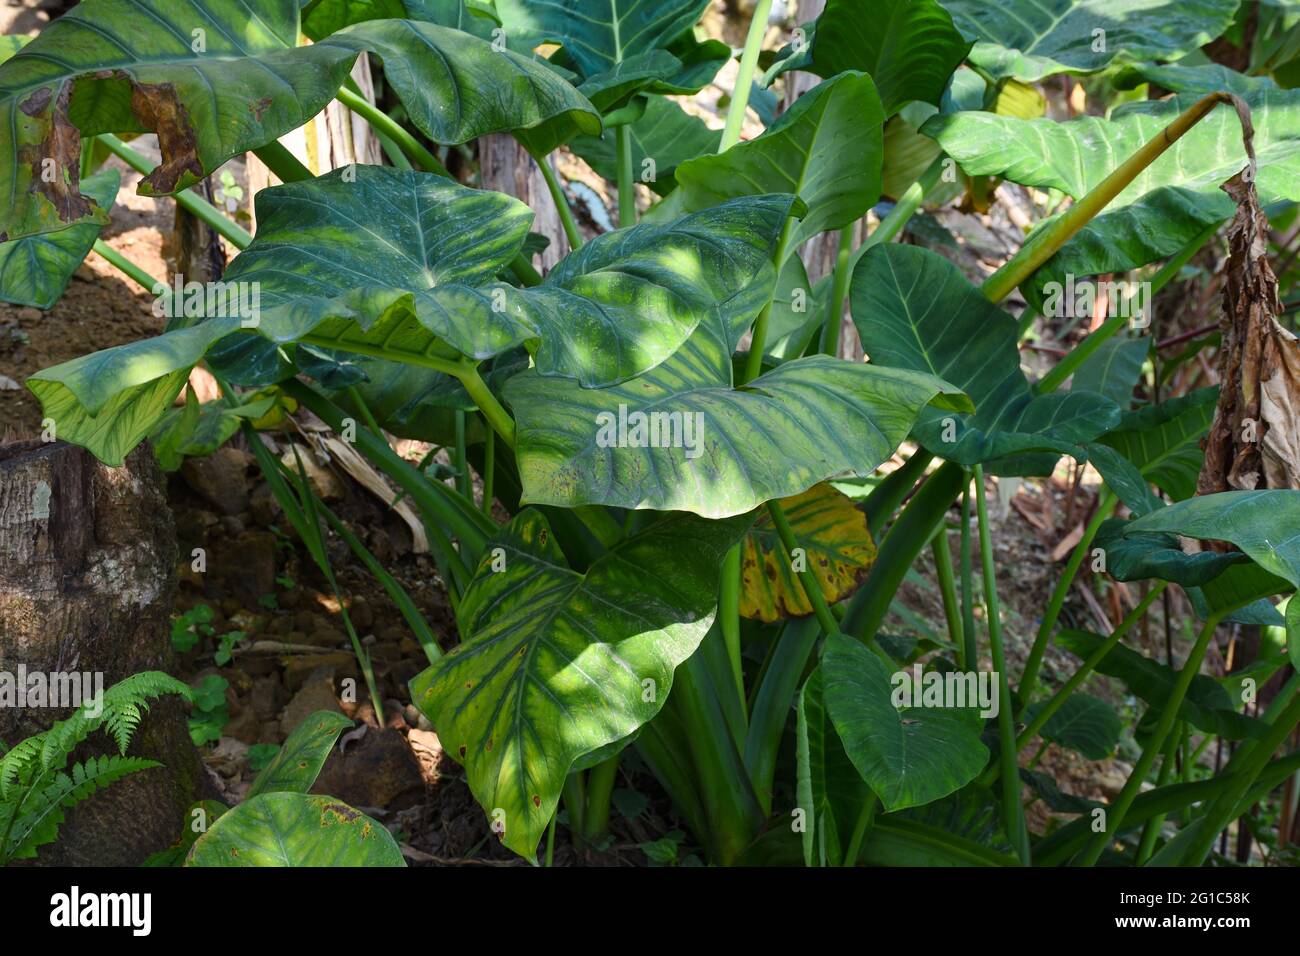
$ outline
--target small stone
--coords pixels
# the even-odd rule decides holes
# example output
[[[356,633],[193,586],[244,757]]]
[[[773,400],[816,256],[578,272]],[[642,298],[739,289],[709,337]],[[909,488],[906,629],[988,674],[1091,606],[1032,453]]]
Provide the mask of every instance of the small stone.
[[[36,322],[41,320],[44,315],[43,311],[37,308],[31,307],[23,307],[16,310],[16,316],[21,323]]]
[[[249,511],[253,521],[259,526],[265,528],[269,527],[277,521],[281,511],[280,507],[268,485],[264,483],[256,488],[250,498]]]
[[[295,457],[294,449],[290,448],[281,457],[281,463],[297,475],[299,468],[299,461],[306,474],[309,482],[318,497],[325,501],[341,500],[345,495],[344,485],[331,469],[319,463],[310,449],[299,446]]]
[[[424,796],[425,780],[421,765],[401,732],[391,729],[376,730],[371,729],[341,754],[337,749],[331,752],[311,792],[333,796],[355,807],[401,809],[417,802]]]
[[[279,712],[284,695],[280,682],[274,675],[255,679],[251,693],[251,702],[253,710],[261,721],[269,721]]]
[[[249,509],[249,498],[245,474],[252,457],[245,452],[228,445],[219,449],[211,455],[187,458],[181,469],[181,476],[192,490],[214,506],[224,515],[237,515]]]
[[[286,737],[313,713],[322,710],[342,712],[334,688],[334,671],[331,667],[323,666],[315,669],[284,710],[280,722],[281,733]]]

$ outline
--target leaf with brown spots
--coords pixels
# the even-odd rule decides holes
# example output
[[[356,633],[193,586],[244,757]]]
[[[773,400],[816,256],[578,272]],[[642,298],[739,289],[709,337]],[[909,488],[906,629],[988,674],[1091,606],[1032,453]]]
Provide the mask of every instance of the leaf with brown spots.
[[[254,796],[222,815],[194,844],[185,861],[185,866],[336,867],[401,867],[406,865],[397,843],[387,829],[363,813],[333,797],[281,792]]]
[[[306,793],[311,789],[339,735],[353,726],[353,721],[340,713],[322,710],[312,714],[291,733],[276,755],[255,779],[249,791],[249,798],[265,793],[284,792]]]
[[[55,231],[80,221],[106,222],[106,210],[83,194],[78,180],[82,138],[106,132],[151,131],[158,133],[163,161],[142,183],[141,192],[163,194],[191,185],[235,155],[267,143],[305,123],[335,96],[357,53],[341,47],[298,46],[298,4],[256,0],[87,0],[66,13],[0,66],[0,128],[14,131],[0,158],[0,233],[14,238]]]
[[[796,556],[818,580],[827,603],[835,603],[856,591],[875,559],[875,549],[864,515],[849,498],[824,482],[782,502],[802,556]],[[741,614],[748,618],[769,622],[788,617],[803,617],[812,613],[812,608],[767,512],[763,512],[743,542]]]

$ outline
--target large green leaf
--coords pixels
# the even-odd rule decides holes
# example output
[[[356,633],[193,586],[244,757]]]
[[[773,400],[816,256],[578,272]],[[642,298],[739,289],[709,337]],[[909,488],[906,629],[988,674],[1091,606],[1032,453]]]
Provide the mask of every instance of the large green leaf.
[[[675,667],[692,654],[713,621],[721,557],[748,527],[749,516],[714,523],[687,515],[668,516],[611,549],[582,574],[571,571],[544,516],[527,508],[489,545],[460,605],[461,644],[411,682],[412,700],[428,715],[449,753],[465,764],[470,789],[498,828],[502,843],[530,859],[556,807],[564,780],[575,760],[627,737],[659,711],[671,688]]]
[[[406,865],[395,840],[383,825],[333,797],[284,792],[257,795],[222,814],[194,844],[186,860],[185,866],[216,867],[402,867]]]
[[[676,185],[675,170],[681,163],[699,156],[715,152],[721,139],[721,131],[709,129],[702,119],[686,113],[677,103],[663,97],[653,96],[648,99],[644,115],[629,125],[634,174],[660,195],[670,192]],[[570,149],[590,164],[595,171],[612,183],[617,177],[616,131],[610,128],[600,137],[577,137],[569,144]],[[646,179],[644,174],[652,172],[646,160],[653,161],[653,177]]]
[[[981,721],[973,709],[949,707],[894,708],[892,675],[887,666],[860,641],[839,633],[828,636],[822,662],[825,704],[848,757],[888,811],[923,805],[960,789],[977,776],[987,763],[989,752],[980,739]]]
[[[61,297],[74,273],[90,251],[102,228],[98,222],[89,221],[54,232],[32,235],[0,244],[0,301],[48,309]],[[104,170],[86,179],[81,185],[83,194],[106,212],[112,207],[119,186],[120,176],[116,170]]]
[[[1034,395],[1020,367],[1015,320],[988,300],[947,259],[919,247],[882,243],[867,252],[854,269],[850,298],[853,319],[871,364],[933,373],[962,389],[976,405],[974,415],[958,415],[931,408],[923,412],[914,432],[928,450],[964,465],[992,461],[1000,474],[1015,470],[997,467],[996,460],[1029,452],[1060,452],[1081,456],[1078,446],[1117,424],[1120,409],[1106,397],[1087,391]]]
[[[1220,734],[1230,739],[1242,739],[1256,734],[1260,725],[1256,720],[1236,711],[1229,693],[1211,677],[1198,674],[1193,678],[1178,715],[1203,732]],[[1113,648],[1097,666],[1098,672],[1121,680],[1132,693],[1154,707],[1161,708],[1167,704],[1178,677],[1176,670],[1120,645]],[[1088,659],[1107,639],[1089,632],[1067,629],[1059,633],[1056,639],[1057,644],[1082,659]]]
[[[1117,746],[1122,726],[1116,710],[1107,702],[1085,694],[1073,694],[1047,720],[1039,733],[1043,739],[1074,750],[1089,760],[1103,760],[1110,756]],[[1046,702],[1038,702],[1027,711],[1026,719],[1032,721]]]
[[[0,213],[0,241],[59,229],[80,221],[106,222],[106,210],[79,192],[80,136],[105,132],[158,131],[163,161],[141,184],[142,193],[165,194],[195,183],[233,156],[271,141],[307,121],[333,98],[355,59],[355,51],[323,44],[298,48],[298,5],[264,0],[86,0],[55,21],[0,68],[0,125],[11,133],[0,153],[0,194],[8,194]]]
[[[1169,533],[1208,540],[1228,541],[1236,546],[1267,572],[1285,580],[1293,587],[1300,586],[1300,490],[1270,489],[1255,491],[1232,491],[1189,498],[1135,520],[1124,529],[1124,534]]]
[[[696,25],[710,0],[497,0],[496,8],[509,34],[519,32],[538,39],[549,39],[562,44],[568,56],[583,76],[589,78],[615,69],[626,60],[638,55],[666,49]]]
[[[569,381],[526,372],[510,380],[504,391],[517,420],[517,454],[526,502],[571,507],[596,503],[621,507],[689,511],[712,518],[744,513],[767,500],[794,495],[829,477],[844,474],[869,475],[904,439],[921,408],[937,396],[948,406],[954,406],[952,388],[933,376],[816,356],[788,362],[736,390],[732,388],[730,353],[741,332],[733,326],[725,342],[712,327],[702,325],[675,355],[649,373],[611,388],[584,389]]]
[[[250,787],[246,800],[266,793],[285,792],[306,793],[311,789],[339,735],[353,726],[353,720],[340,713],[322,710],[312,714],[291,733],[273,759],[258,775]]]
[[[1177,59],[1221,35],[1231,24],[1240,0],[1006,0],[994,4],[984,0],[942,0],[959,29],[975,43],[969,60],[999,78],[1011,75],[1031,82],[1062,71],[1078,74],[1101,71],[1122,53],[1126,59]]]
[[[805,815],[802,843],[805,866],[841,865],[847,840],[864,805],[873,795],[849,759],[826,711],[823,692],[823,669],[816,667],[800,691],[796,706],[797,799]]]
[[[1207,432],[1214,415],[1218,394],[1218,387],[1206,387],[1182,396],[1123,415],[1118,426],[1100,437],[1098,441],[1115,449],[1137,468],[1141,475],[1177,500],[1191,497],[1195,492],[1197,479],[1204,457],[1200,442]]]
[[[839,229],[864,215],[879,200],[883,145],[884,112],[870,76],[853,71],[824,82],[803,96],[757,139],[737,144],[724,153],[695,158],[677,166],[676,179],[687,209],[702,209],[734,197],[774,192],[794,193],[807,204],[807,213],[792,228],[785,248],[788,256],[805,240],[827,229]]]
[[[786,70],[802,69],[826,78],[851,69],[871,74],[887,115],[895,114],[908,101],[919,100],[938,106],[949,80],[972,46],[954,26],[952,18],[936,0],[829,0],[819,18],[807,27],[802,53],[786,46],[764,78],[765,83]]]
[[[1156,578],[1177,583],[1186,587],[1198,587],[1217,577],[1231,566],[1248,560],[1243,553],[1206,551],[1187,553],[1183,551],[1175,534],[1125,534],[1132,522],[1112,518],[1102,523],[1095,539],[1095,545],[1105,556],[1107,573],[1120,582]]]
[[[295,341],[398,361],[419,361],[433,355],[485,358],[525,343],[534,351],[539,374],[572,375],[588,385],[625,379],[668,357],[701,321],[749,322],[772,283],[771,248],[793,200],[774,195],[739,200],[663,225],[641,225],[600,237],[564,259],[537,288],[471,286],[514,257],[526,233],[531,214],[521,203],[499,194],[469,189],[430,174],[362,166],[259,194],[259,236],[226,273],[233,289],[261,289],[257,326],[247,329],[239,316],[211,317],[196,325],[79,358],[31,376],[27,382],[55,421],[59,437],[85,446],[104,461],[116,463],[150,431],[178,393],[190,368],[220,341],[238,331],[280,346]]]
[[[466,0],[322,0],[309,5],[303,16],[303,33],[312,39],[318,41],[335,32],[357,23],[373,20],[402,19],[425,21],[462,30],[484,39],[490,39],[497,23],[485,10],[470,7]]]
[[[354,25],[311,47],[372,53],[382,59],[385,77],[401,99],[413,124],[437,143],[460,144],[487,133],[531,129],[559,119],[572,124],[581,132],[597,136],[602,128],[596,107],[555,71],[510,49],[494,49],[492,43],[451,27],[411,20],[375,20]]]
[[[1125,271],[1176,253],[1206,228],[1233,215],[1233,203],[1218,187],[1247,164],[1237,114],[1230,106],[1220,105],[1163,153],[1024,284],[1023,290],[1035,308],[1044,305],[1044,286],[1051,281],[1065,284],[1066,277]],[[1192,96],[1125,104],[1115,109],[1109,118],[1082,117],[1066,122],[1011,117],[973,111],[933,117],[923,127],[969,175],[998,175],[1023,185],[1060,189],[1077,200],[1194,102]],[[1262,203],[1300,198],[1300,91],[1264,90],[1243,97],[1251,112],[1258,165],[1257,188]]]

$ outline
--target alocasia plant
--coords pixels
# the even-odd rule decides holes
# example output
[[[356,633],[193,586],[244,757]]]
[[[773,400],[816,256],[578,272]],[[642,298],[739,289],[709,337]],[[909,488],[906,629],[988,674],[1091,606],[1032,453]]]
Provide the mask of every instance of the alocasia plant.
[[[114,465],[149,435],[169,465],[252,425],[287,395],[343,434],[421,511],[460,637],[445,654],[392,577],[384,580],[430,659],[410,688],[505,846],[531,860],[562,805],[579,840],[598,841],[606,827],[620,751],[634,745],[712,860],[989,864],[1151,859],[1163,815],[1199,804],[1204,815],[1158,852],[1199,864],[1212,837],[1296,761],[1272,753],[1297,720],[1294,676],[1267,717],[1247,718],[1199,667],[1218,621],[1244,616],[1297,631],[1296,600],[1284,619],[1270,600],[1300,585],[1298,493],[1278,486],[1194,496],[1215,389],[1133,407],[1154,342],[1107,321],[1036,383],[1021,368],[1022,325],[998,304],[1016,288],[1037,307],[1049,282],[1167,262],[1154,283],[1166,283],[1236,207],[1217,187],[1248,163],[1239,118],[1254,117],[1252,196],[1276,205],[1300,200],[1293,167],[1300,101],[1268,80],[1172,61],[1228,29],[1236,4],[931,0],[833,1],[767,68],[766,82],[807,70],[821,79],[756,137],[739,141],[769,4],[759,3],[721,134],[668,98],[709,84],[732,51],[695,33],[704,0],[601,2],[398,0],[289,4],[258,0],[87,0],[0,65],[0,95],[13,135],[0,150],[0,290],[8,300],[48,305],[92,243],[116,194],[113,173],[93,173],[96,142],[145,169],[144,193],[175,194],[246,150],[258,151],[286,182],[256,196],[257,228],[223,276],[232,288],[258,291],[255,315],[176,312],[165,333],[48,368],[27,379],[59,435]],[[1106,488],[1049,602],[1013,697],[1002,635],[984,475],[1048,475],[1064,455],[1095,464]],[[303,794],[339,729],[322,724],[285,744],[310,774],[283,754],[259,777],[251,797],[184,850],[190,864],[401,863],[400,853],[354,809]],[[955,184],[958,164],[975,190],[994,176],[1072,200],[1041,219],[1025,246],[979,288],[937,251],[891,243],[939,180]],[[1029,832],[1020,798],[1024,781],[1056,807],[1092,808],[1016,763],[1033,737],[1102,760],[1117,747],[1122,723],[1107,702],[1074,691],[1093,671],[1116,676],[1151,708],[1136,769],[1100,832],[1074,823],[1049,836]],[[452,178],[438,153],[501,131],[513,134],[547,176],[570,247],[544,278],[530,264],[532,211],[519,200]],[[338,96],[394,144],[394,166],[351,166],[312,177],[275,144]],[[1122,68],[1184,94],[1071,121],[1026,117],[1010,101],[1038,102],[1025,81]],[[1207,782],[1182,804],[1164,787],[1139,796],[1176,724],[1250,743],[1227,783]],[[1100,547],[1116,580],[1155,579],[1143,602],[1108,636],[1059,627],[1063,603],[1090,548]],[[910,566],[928,544],[935,552],[949,643],[938,658],[879,629]],[[1169,581],[1185,587],[1206,620],[1179,670],[1118,645]],[[620,227],[584,242],[548,156],[564,145],[614,181]],[[379,575],[375,557],[253,440],[268,479],[311,548],[322,515]],[[382,430],[453,447],[459,468],[454,487],[393,453]],[[945,709],[894,694],[914,673],[925,686],[965,673],[979,698]],[[218,417],[172,406],[198,365],[219,377],[227,406]],[[400,120],[343,87],[360,52],[379,66]],[[856,251],[851,227],[880,202],[890,160],[914,180]],[[800,246],[829,230],[843,243],[833,272],[813,286]],[[1084,662],[1050,697],[1037,686],[1046,648],[1052,641]],[[155,169],[111,135],[155,131],[163,157]],[[846,302],[868,362],[840,359],[835,348]],[[471,465],[512,516],[501,526],[473,499]],[[944,518],[962,496],[966,552],[955,568]],[[987,644],[977,634],[971,551],[982,560]],[[1233,544],[1185,554],[1178,536]],[[926,148],[905,162],[890,152],[908,137]],[[901,451],[909,460],[882,479],[875,471]],[[654,201],[639,222],[638,179]],[[793,768],[780,759],[787,732],[795,739]],[[976,681],[983,649],[995,667]]]

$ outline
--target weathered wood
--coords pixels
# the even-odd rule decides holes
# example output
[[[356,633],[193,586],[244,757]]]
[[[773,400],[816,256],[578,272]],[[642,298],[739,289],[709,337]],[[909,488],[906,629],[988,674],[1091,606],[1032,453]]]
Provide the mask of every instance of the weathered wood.
[[[529,206],[535,214],[532,230],[548,238],[551,242],[538,259],[539,268],[544,273],[555,265],[569,250],[558,212],[542,173],[530,155],[509,134],[492,134],[479,139],[480,183],[482,187],[509,194]]]
[[[145,669],[175,672],[170,637],[170,617],[175,584],[175,532],[162,477],[147,446],[138,448],[121,468],[106,467],[80,448],[60,442],[27,441],[0,446],[0,671],[101,673],[104,688]],[[39,863],[53,865],[133,865],[171,844],[180,834],[186,807],[208,793],[206,775],[189,737],[183,703],[172,697],[154,702],[127,752],[160,761],[164,766],[135,774],[90,797],[68,813],[57,843],[40,849]],[[72,708],[0,708],[0,737],[11,745],[69,715]],[[98,732],[76,753],[76,759],[115,751],[112,741]]]

